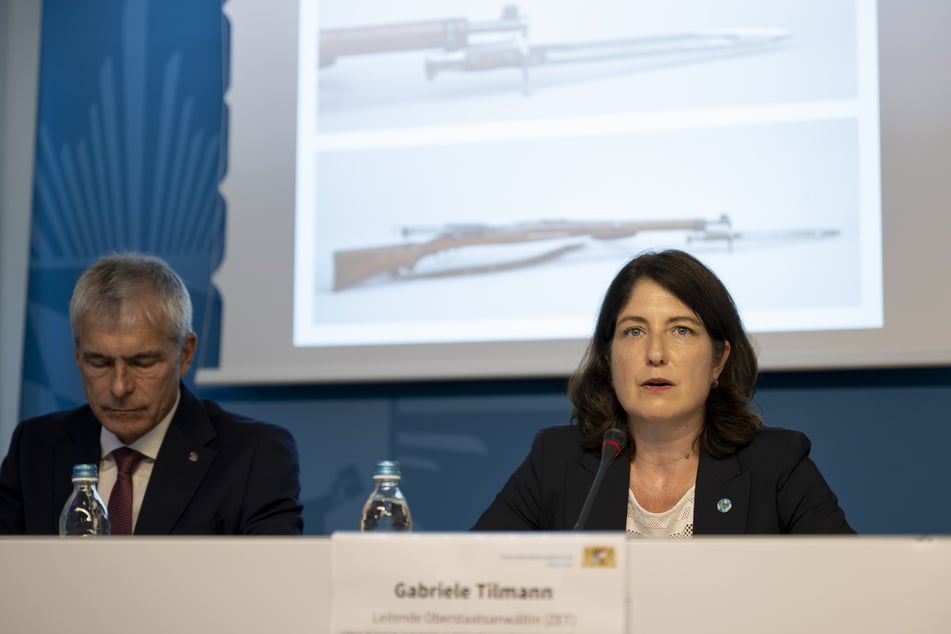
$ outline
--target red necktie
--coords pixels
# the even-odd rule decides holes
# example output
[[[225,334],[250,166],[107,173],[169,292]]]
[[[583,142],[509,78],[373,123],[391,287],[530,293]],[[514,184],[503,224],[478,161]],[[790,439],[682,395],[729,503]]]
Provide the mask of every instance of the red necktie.
[[[117,478],[109,498],[108,509],[112,535],[132,535],[132,517],[133,497],[132,474],[137,464],[144,456],[140,453],[127,447],[115,449],[112,454],[117,466]]]

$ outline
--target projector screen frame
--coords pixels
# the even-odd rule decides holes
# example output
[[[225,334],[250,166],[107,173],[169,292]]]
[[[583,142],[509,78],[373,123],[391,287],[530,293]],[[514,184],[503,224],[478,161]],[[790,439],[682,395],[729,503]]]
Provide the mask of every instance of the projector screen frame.
[[[295,146],[298,119],[295,103],[275,97],[296,92],[297,68],[288,67],[287,60],[297,58],[297,39],[281,31],[281,24],[298,24],[297,2],[285,1],[269,4],[268,19],[251,30],[242,28],[241,15],[247,6],[238,0],[224,4],[232,22],[231,84],[228,102],[246,90],[276,96],[258,110],[231,109],[228,173],[221,187],[229,208],[224,261],[214,280],[223,290],[222,342],[219,368],[200,368],[196,379],[200,385],[560,377],[571,373],[582,356],[587,339],[338,347],[315,349],[292,346],[293,281],[295,228],[294,224],[296,153],[285,150]],[[754,334],[762,370],[773,371],[951,365],[951,338],[935,320],[948,313],[951,299],[943,294],[934,271],[951,270],[951,251],[944,242],[951,233],[947,179],[951,166],[951,87],[928,74],[937,59],[951,59],[951,45],[940,31],[951,18],[951,9],[939,2],[883,0],[878,3],[879,88],[880,92],[884,329]],[[235,326],[234,316],[254,314],[253,329]],[[242,297],[227,291],[237,287],[253,291]],[[598,307],[590,306],[592,320]]]

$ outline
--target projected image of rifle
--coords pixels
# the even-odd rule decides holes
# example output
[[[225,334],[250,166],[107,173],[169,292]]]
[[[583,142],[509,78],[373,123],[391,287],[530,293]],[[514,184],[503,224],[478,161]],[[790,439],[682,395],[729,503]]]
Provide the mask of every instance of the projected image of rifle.
[[[320,30],[320,68],[327,68],[343,57],[419,50],[434,51],[424,61],[425,76],[431,80],[446,71],[477,72],[504,69],[521,70],[524,92],[528,92],[529,69],[545,66],[636,59],[650,61],[656,64],[682,64],[723,56],[762,52],[786,41],[790,35],[787,30],[775,28],[742,28],[695,31],[634,37],[541,44],[531,44],[528,39],[528,19],[519,15],[516,5],[506,5],[499,19],[480,22],[461,18]]]
[[[339,250],[334,253],[334,291],[343,290],[380,276],[398,279],[419,279],[496,272],[537,265],[584,247],[584,241],[570,241],[531,257],[428,271],[421,270],[420,264],[424,259],[451,251],[482,246],[512,245],[579,238],[603,241],[627,238],[643,232],[679,231],[687,233],[687,242],[708,241],[726,243],[731,251],[734,243],[741,241],[782,241],[825,238],[838,235],[838,231],[830,229],[801,229],[760,232],[733,232],[729,218],[724,215],[714,220],[690,219],[632,221],[582,221],[546,220],[497,226],[479,224],[467,225],[448,225],[432,230],[409,228],[403,230],[404,237],[426,232],[434,237],[423,242],[409,242],[379,247]]]

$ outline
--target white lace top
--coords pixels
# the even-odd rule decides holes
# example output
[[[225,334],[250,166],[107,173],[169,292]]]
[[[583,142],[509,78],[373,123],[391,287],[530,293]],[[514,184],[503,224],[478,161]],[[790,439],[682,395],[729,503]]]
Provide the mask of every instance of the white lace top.
[[[626,528],[628,535],[635,537],[651,538],[662,537],[674,539],[688,539],[692,537],[693,531],[693,516],[695,497],[695,486],[692,486],[672,508],[664,512],[656,513],[647,511],[640,506],[630,488],[629,495]]]

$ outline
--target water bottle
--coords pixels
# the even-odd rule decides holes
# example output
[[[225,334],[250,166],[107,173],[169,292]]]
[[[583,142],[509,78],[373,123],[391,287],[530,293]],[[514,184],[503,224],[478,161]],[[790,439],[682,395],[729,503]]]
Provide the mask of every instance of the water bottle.
[[[62,510],[59,523],[59,535],[64,536],[75,536],[108,535],[110,530],[107,508],[97,490],[98,476],[98,464],[78,464],[73,466],[72,481],[74,486],[73,491]]]
[[[364,505],[360,526],[360,531],[412,531],[412,519],[407,502],[399,488],[400,476],[399,462],[394,461],[381,461],[377,465],[373,476],[375,487]]]

